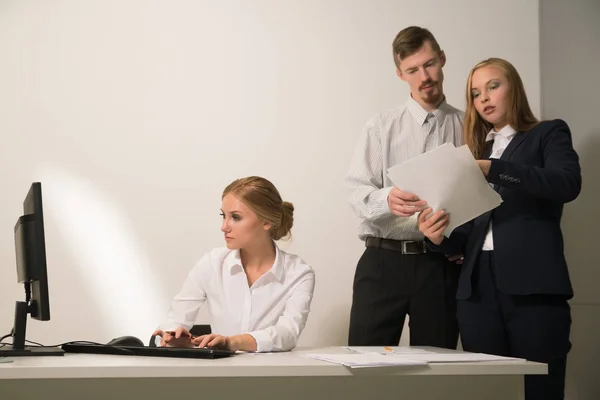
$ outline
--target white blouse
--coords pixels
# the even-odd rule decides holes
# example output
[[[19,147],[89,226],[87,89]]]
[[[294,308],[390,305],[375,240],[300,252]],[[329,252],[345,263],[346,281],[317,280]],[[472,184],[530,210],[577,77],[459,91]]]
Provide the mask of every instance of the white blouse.
[[[294,348],[307,320],[314,291],[315,275],[311,267],[296,255],[284,252],[276,246],[276,257],[273,265],[269,271],[261,276],[249,288],[246,274],[241,264],[240,251],[223,248],[214,249],[201,258],[190,272],[180,291],[173,300],[166,320],[158,328],[164,330],[173,330],[178,327],[190,329],[193,325],[201,307],[206,301],[211,318],[211,332],[227,336],[245,333],[252,335],[257,342],[257,352],[287,351]]]

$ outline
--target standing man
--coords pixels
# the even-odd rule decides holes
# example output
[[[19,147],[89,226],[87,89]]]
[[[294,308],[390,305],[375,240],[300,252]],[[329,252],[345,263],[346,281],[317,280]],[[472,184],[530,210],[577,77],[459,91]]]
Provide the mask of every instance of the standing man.
[[[399,343],[406,315],[410,316],[410,344],[453,348],[457,347],[458,331],[456,316],[456,286],[460,267],[440,254],[428,252],[417,224],[417,214],[426,206],[426,201],[393,185],[386,173],[387,169],[446,143],[461,145],[464,113],[446,103],[443,88],[443,69],[447,57],[430,31],[421,27],[411,26],[399,32],[393,42],[393,55],[398,77],[410,86],[410,98],[398,107],[376,115],[369,120],[357,145],[346,181],[350,204],[361,220],[359,238],[365,241],[366,249],[359,261],[355,272],[349,334],[349,345],[395,346]]]

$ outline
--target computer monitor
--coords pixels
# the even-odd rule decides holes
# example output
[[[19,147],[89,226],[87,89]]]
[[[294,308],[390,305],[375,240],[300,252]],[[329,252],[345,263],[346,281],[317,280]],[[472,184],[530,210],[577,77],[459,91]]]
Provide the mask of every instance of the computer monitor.
[[[14,327],[12,333],[12,345],[7,345],[0,347],[0,357],[27,356],[56,356],[65,354],[62,349],[55,347],[27,346],[25,344],[27,319],[28,315],[35,319],[42,321],[50,321],[50,315],[48,283],[46,260],[45,237],[43,215],[41,182],[33,182],[23,204],[23,215],[19,217],[14,228],[16,259],[17,281],[24,284],[25,292],[25,301],[16,301]]]

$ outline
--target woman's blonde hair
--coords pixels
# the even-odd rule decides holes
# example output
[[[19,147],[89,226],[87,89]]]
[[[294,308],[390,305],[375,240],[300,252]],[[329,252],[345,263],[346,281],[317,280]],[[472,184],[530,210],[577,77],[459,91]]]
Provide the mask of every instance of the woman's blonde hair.
[[[237,179],[227,186],[223,191],[222,198],[231,193],[255,212],[260,219],[271,224],[270,235],[273,240],[288,239],[291,235],[291,229],[293,225],[293,217],[294,207],[290,202],[283,201],[276,187],[268,180],[264,178],[256,176],[251,176],[245,178]]]
[[[480,159],[485,149],[485,140],[488,133],[494,126],[483,119],[477,112],[474,106],[472,91],[472,76],[477,69],[488,66],[493,66],[503,71],[508,81],[508,103],[506,119],[506,123],[519,132],[529,131],[540,122],[533,114],[529,105],[523,84],[520,76],[514,66],[506,60],[499,58],[489,58],[477,64],[470,72],[467,80],[466,95],[466,107],[464,125],[464,140],[470,149],[476,159]]]

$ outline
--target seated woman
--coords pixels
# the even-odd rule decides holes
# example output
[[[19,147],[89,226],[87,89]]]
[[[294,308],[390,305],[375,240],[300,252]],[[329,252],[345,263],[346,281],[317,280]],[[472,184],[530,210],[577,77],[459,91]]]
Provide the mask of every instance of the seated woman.
[[[467,106],[464,127],[464,137],[487,181],[494,186],[504,201],[500,206],[455,229],[448,238],[442,235],[450,217],[441,210],[425,210],[418,218],[420,231],[428,238],[430,247],[449,255],[464,255],[457,292],[459,329],[463,348],[468,351],[523,358],[548,364],[548,375],[525,376],[525,399],[564,399],[566,359],[570,348],[570,308],[568,302],[573,293],[563,247],[563,239],[560,224],[564,204],[578,198],[582,182],[578,155],[573,148],[570,129],[563,120],[538,121],[531,112],[521,79],[513,65],[502,59],[492,58],[479,63],[470,73],[467,84]]]
[[[204,255],[190,272],[180,291],[173,300],[166,320],[153,334],[161,337],[161,346],[197,347],[219,347],[234,351],[238,350],[256,352],[289,351],[295,347],[308,317],[315,283],[315,273],[299,256],[280,250],[275,241],[289,236],[293,223],[293,205],[282,200],[278,191],[272,183],[266,179],[254,176],[236,180],[226,187],[222,195],[221,215],[224,220],[221,227],[227,247],[216,248]],[[212,334],[192,337],[188,330],[193,326],[200,308],[207,303],[211,319]]]

